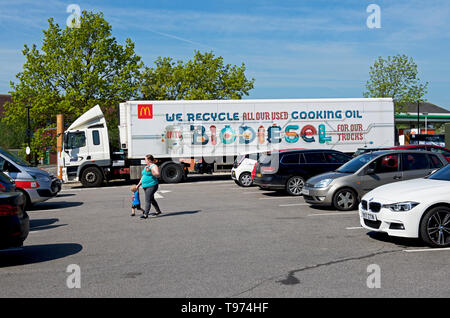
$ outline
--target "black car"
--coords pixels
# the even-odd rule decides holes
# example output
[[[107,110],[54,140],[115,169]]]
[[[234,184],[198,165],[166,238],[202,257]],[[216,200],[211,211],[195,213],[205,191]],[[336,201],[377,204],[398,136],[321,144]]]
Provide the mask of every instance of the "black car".
[[[253,183],[263,189],[285,190],[291,195],[299,196],[307,179],[318,174],[335,170],[343,164],[352,159],[351,156],[335,150],[319,150],[283,150],[271,152],[261,156],[255,167]]]
[[[0,191],[0,249],[14,248],[21,247],[29,232],[29,218],[25,210],[25,201],[24,196],[21,192],[15,191],[15,186],[11,183],[8,188],[14,190],[8,192],[4,191]],[[2,183],[6,182],[7,179],[2,178]]]

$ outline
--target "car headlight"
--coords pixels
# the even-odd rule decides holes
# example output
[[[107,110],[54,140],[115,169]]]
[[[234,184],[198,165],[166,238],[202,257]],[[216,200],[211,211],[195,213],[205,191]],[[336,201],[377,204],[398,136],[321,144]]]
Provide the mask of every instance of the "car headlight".
[[[334,179],[324,179],[314,185],[314,188],[323,188],[328,186],[333,180]]]
[[[387,208],[395,212],[404,212],[409,211],[415,207],[416,206],[420,204],[421,203],[415,202],[410,201],[408,202],[402,202],[390,204],[386,204],[381,207],[386,208]]]

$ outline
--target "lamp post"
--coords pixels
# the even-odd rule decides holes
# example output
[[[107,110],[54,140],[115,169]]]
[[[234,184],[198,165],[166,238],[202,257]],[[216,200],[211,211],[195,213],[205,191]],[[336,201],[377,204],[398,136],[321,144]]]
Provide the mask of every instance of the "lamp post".
[[[420,101],[417,101],[417,134],[420,134],[420,111],[419,113],[420,107]]]
[[[27,157],[27,161],[30,162],[31,144],[31,136],[30,117],[30,110],[31,106],[26,106],[27,110],[27,128],[26,132],[27,138],[27,143],[28,145],[26,151]]]

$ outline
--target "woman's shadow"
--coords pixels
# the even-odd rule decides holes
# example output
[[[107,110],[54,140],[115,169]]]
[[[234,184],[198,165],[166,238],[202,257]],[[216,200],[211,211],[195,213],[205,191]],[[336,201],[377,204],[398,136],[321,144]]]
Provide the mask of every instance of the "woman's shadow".
[[[186,211],[174,212],[170,212],[166,213],[164,212],[161,214],[157,216],[157,218],[166,217],[175,216],[184,215],[188,215],[195,214],[199,212],[201,212],[201,210],[194,210],[192,211]]]

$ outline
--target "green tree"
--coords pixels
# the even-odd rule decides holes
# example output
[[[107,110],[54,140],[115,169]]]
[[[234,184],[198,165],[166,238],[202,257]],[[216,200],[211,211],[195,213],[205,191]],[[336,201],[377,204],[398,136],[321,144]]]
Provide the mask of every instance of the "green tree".
[[[40,51],[34,43],[30,49],[26,44],[23,53],[26,59],[23,70],[16,75],[17,83],[11,82],[11,93],[13,102],[5,105],[6,112],[3,120],[6,124],[20,127],[25,131],[27,119],[27,113],[26,106],[31,106],[30,115],[33,124],[32,131],[56,126],[56,114],[63,113],[67,124],[98,103],[101,107],[111,128],[117,127],[117,106],[120,101],[132,99],[138,96],[140,73],[143,64],[134,51],[134,44],[130,39],[126,39],[125,45],[120,45],[112,35],[110,24],[103,18],[103,14],[83,11],[80,20],[80,28],[67,27],[63,29],[50,18],[48,29],[43,31],[44,37]],[[43,146],[39,141],[31,144]],[[35,138],[40,138],[41,134],[37,133]],[[39,149],[34,152],[39,153]]]
[[[254,85],[254,79],[248,80],[245,75],[245,66],[243,62],[240,67],[228,64],[224,65],[222,57],[217,57],[211,52],[201,53],[197,50],[193,59],[186,62],[180,61],[174,62],[172,58],[168,57],[158,57],[154,63],[156,66],[151,68],[147,67],[143,73],[142,79],[141,90],[143,99],[154,100],[188,100],[227,99],[241,99],[243,95],[248,95],[249,90],[253,89]]]
[[[384,59],[380,57],[375,61],[374,65],[370,67],[370,78],[366,83],[366,92],[364,92],[364,97],[371,97],[376,98],[385,97],[389,97],[393,98],[395,107],[395,113],[405,112],[406,103],[419,102],[425,101],[424,96],[427,92],[428,82],[422,84],[418,76],[418,69],[417,65],[412,59],[405,55],[398,55]]]

